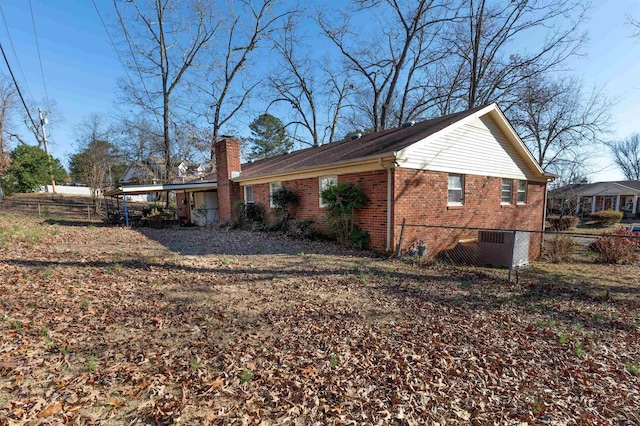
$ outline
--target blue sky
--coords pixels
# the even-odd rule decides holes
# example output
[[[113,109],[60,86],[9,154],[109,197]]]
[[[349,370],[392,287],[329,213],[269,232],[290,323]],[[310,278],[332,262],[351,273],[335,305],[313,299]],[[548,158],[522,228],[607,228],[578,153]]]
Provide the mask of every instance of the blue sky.
[[[96,10],[90,0],[31,0],[42,58],[42,63],[48,96],[56,101],[59,114],[64,121],[53,118],[50,128],[53,155],[67,162],[69,155],[75,151],[74,128],[84,117],[93,112],[110,113],[117,95],[117,78],[124,76],[124,71],[113,50]],[[569,64],[574,74],[581,78],[587,88],[593,86],[604,87],[607,95],[618,98],[619,102],[611,113],[614,118],[612,138],[622,138],[640,130],[640,41],[630,38],[632,31],[625,23],[628,15],[640,18],[640,3],[636,0],[595,1],[590,13],[591,18],[586,27],[590,37],[584,57],[574,58]],[[1,3],[7,26],[1,21],[0,39],[25,96],[37,100],[42,108],[46,108],[44,86],[38,58],[30,9],[28,0],[5,0]],[[622,178],[605,148],[600,148],[593,165],[599,172],[591,176],[593,180],[613,180]],[[95,0],[105,21],[112,7],[111,0]],[[3,74],[8,74],[3,62],[0,69]],[[13,50],[9,38],[9,33],[13,42]]]

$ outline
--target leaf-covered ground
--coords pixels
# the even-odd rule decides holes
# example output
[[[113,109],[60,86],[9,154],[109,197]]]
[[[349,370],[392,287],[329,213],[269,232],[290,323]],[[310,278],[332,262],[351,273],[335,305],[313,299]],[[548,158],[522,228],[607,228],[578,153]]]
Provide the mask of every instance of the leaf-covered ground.
[[[298,242],[271,235],[189,228],[156,230],[85,226],[0,215],[0,424],[255,424],[334,425],[511,424],[640,424],[640,324],[639,283],[632,280],[608,295],[547,282],[521,280],[516,285],[479,272],[441,268],[418,268],[342,250],[330,244]],[[633,276],[625,266],[617,270]]]

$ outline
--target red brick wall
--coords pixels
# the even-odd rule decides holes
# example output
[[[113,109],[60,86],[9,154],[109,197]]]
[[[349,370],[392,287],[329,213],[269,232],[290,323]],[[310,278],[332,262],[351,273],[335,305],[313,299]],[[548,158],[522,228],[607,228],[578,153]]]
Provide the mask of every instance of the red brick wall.
[[[501,178],[465,175],[465,201],[463,206],[447,207],[448,173],[401,169],[394,169],[392,179],[394,202],[392,217],[392,249],[398,238],[402,219],[406,218],[408,223],[414,224],[506,229],[541,230],[545,187],[544,183],[528,182],[527,205],[515,205],[517,182],[513,182],[513,205],[501,206]],[[357,213],[358,226],[371,234],[371,248],[383,252],[386,247],[387,197],[387,170],[338,175],[339,182],[355,182],[361,180],[362,187],[370,200],[368,206]],[[295,213],[297,219],[314,219],[316,228],[329,233],[323,209],[319,207],[318,177],[305,179],[281,181],[282,186],[290,188],[300,195],[300,205]],[[459,230],[446,230],[431,228],[406,228],[402,249],[407,249],[419,239],[427,243],[429,253],[450,248],[463,236]],[[254,201],[264,205],[268,213],[272,212],[269,200],[269,183],[253,185]],[[531,233],[531,257],[538,257],[540,248],[540,235]]]
[[[240,172],[240,150],[239,141],[231,138],[227,138],[219,141],[215,144],[216,156],[216,170],[218,191],[219,218],[220,222],[228,222],[232,220],[233,216],[233,205],[235,201],[243,199],[239,184],[230,180],[232,172]]]
[[[453,226],[481,228],[532,230],[542,230],[545,183],[528,182],[526,205],[516,205],[517,182],[513,180],[512,205],[501,205],[501,178],[469,175],[465,175],[464,206],[447,206],[448,173],[403,169],[394,169],[394,242],[399,236],[402,220],[406,217],[407,223],[437,226]],[[402,250],[407,249],[420,240],[426,243],[429,257],[442,250],[453,248],[460,238],[466,237],[461,231],[432,228],[414,228],[406,227],[404,236]],[[534,258],[539,255],[540,245],[540,234],[531,233],[530,256]]]
[[[387,204],[386,200],[387,190],[387,174],[386,170],[374,171],[354,174],[338,175],[338,182],[356,182],[362,179],[361,184],[370,201],[367,206],[357,213],[358,226],[370,233],[372,248],[384,251],[386,243],[386,236]],[[295,213],[296,219],[313,219],[315,228],[326,233],[330,232],[325,217],[324,209],[319,206],[319,177],[305,179],[281,181],[282,186],[290,188],[300,196],[300,204]],[[269,183],[253,185],[254,202],[263,204],[270,215],[274,210],[270,208],[269,191]]]

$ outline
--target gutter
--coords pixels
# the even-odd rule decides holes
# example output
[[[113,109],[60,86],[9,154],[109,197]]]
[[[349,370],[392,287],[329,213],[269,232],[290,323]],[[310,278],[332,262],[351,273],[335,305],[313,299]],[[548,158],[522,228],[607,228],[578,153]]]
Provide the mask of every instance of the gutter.
[[[268,181],[274,178],[280,178],[318,171],[319,172],[327,172],[335,170],[340,170],[341,168],[363,164],[375,164],[376,160],[380,165],[380,161],[384,159],[393,161],[395,158],[395,153],[385,152],[385,153],[349,160],[325,164],[282,172],[263,174],[258,174],[254,176],[244,177],[240,173],[240,176],[230,179],[234,182],[247,185],[254,181],[258,181],[263,180]]]
[[[379,158],[378,162],[380,166],[387,170],[387,218],[386,241],[386,246],[385,251],[389,252],[391,249],[392,217],[392,169],[391,165],[387,166],[383,163],[383,158]]]

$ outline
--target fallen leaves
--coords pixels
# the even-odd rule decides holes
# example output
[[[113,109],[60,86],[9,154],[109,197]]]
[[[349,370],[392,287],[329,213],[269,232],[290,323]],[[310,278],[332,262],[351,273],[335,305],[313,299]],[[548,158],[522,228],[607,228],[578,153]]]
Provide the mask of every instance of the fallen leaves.
[[[541,291],[535,283],[509,284],[486,275],[444,268],[420,270],[401,264],[359,257],[332,245],[292,241],[270,235],[198,229],[131,230],[120,228],[85,228],[43,225],[27,219],[14,218],[22,228],[39,227],[40,243],[32,247],[19,242],[0,252],[0,363],[0,419],[0,425],[31,422],[145,424],[448,424],[631,424],[640,422],[640,378],[627,368],[640,362],[638,305],[580,298],[578,294]]]

